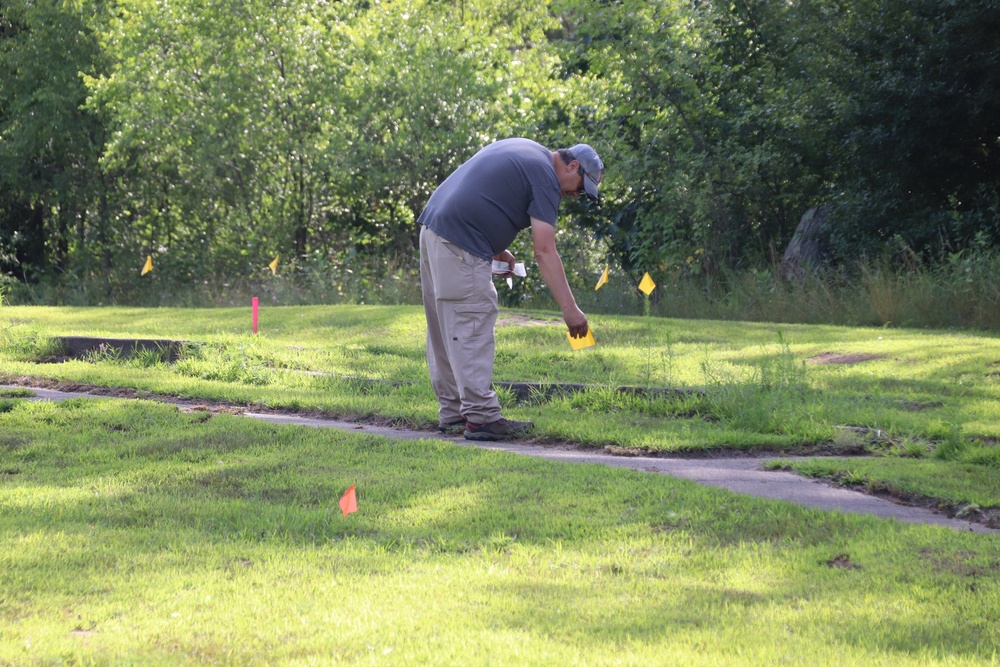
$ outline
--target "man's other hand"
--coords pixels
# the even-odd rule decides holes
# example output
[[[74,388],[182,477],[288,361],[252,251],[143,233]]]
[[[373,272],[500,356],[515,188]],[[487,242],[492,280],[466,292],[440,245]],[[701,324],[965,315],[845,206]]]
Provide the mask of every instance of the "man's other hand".
[[[505,250],[502,252],[492,257],[493,261],[500,261],[508,264],[510,270],[501,275],[508,275],[513,273],[516,261],[515,257],[509,250]]]

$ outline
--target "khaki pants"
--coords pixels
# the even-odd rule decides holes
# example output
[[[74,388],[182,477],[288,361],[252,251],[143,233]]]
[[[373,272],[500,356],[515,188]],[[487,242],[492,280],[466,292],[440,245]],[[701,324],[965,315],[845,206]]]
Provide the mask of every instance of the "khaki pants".
[[[495,421],[501,417],[500,406],[492,386],[492,374],[495,351],[494,328],[498,313],[497,292],[493,284],[491,264],[446,241],[426,227],[422,227],[420,235],[420,262],[422,295],[427,323],[427,358],[432,386],[439,401],[439,420],[443,423],[455,421],[463,416],[471,422],[479,424]]]

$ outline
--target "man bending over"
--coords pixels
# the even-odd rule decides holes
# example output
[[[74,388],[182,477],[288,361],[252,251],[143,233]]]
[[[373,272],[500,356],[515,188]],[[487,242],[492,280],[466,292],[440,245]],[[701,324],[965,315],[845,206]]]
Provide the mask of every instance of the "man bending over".
[[[427,321],[427,358],[432,385],[439,403],[439,427],[443,432],[463,427],[466,440],[500,440],[526,432],[533,424],[504,419],[492,383],[495,348],[494,328],[498,313],[497,293],[493,283],[492,260],[506,262],[512,272],[516,261],[508,247],[519,231],[530,227],[536,263],[560,310],[571,336],[578,338],[588,334],[587,318],[574,301],[554,239],[560,197],[574,197],[584,193],[596,200],[604,166],[592,147],[582,144],[552,152],[536,142],[522,138],[504,139],[485,147],[457,169],[433,193],[418,220],[422,227],[420,235],[420,265],[423,302]]]

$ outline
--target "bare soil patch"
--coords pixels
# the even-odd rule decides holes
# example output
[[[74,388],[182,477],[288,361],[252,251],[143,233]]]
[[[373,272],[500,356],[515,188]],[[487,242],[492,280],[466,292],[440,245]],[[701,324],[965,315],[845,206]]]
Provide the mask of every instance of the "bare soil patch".
[[[821,561],[821,563],[831,568],[851,570],[859,570],[863,568],[852,561],[850,555],[846,553],[836,555],[830,559],[825,561]]]
[[[990,575],[1000,570],[1000,561],[992,560],[982,563],[978,553],[971,551],[961,551],[953,552],[940,549],[927,548],[919,550],[918,554],[921,559],[932,564],[938,571],[948,572],[962,576],[972,577]]]
[[[808,362],[819,365],[842,364],[855,364],[875,360],[886,359],[885,355],[862,353],[845,354],[832,352],[826,352],[807,359]]]
[[[562,320],[554,319],[532,318],[517,314],[509,313],[503,313],[497,318],[496,326],[544,326],[560,324]]]

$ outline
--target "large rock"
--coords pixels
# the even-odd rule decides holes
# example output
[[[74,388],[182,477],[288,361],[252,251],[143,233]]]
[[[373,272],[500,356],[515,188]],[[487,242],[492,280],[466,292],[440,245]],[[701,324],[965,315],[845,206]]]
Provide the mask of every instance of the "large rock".
[[[793,279],[801,277],[802,273],[819,265],[830,248],[829,239],[830,235],[829,224],[830,207],[826,205],[821,205],[809,209],[802,217],[784,254],[780,266],[781,275],[786,279]]]

